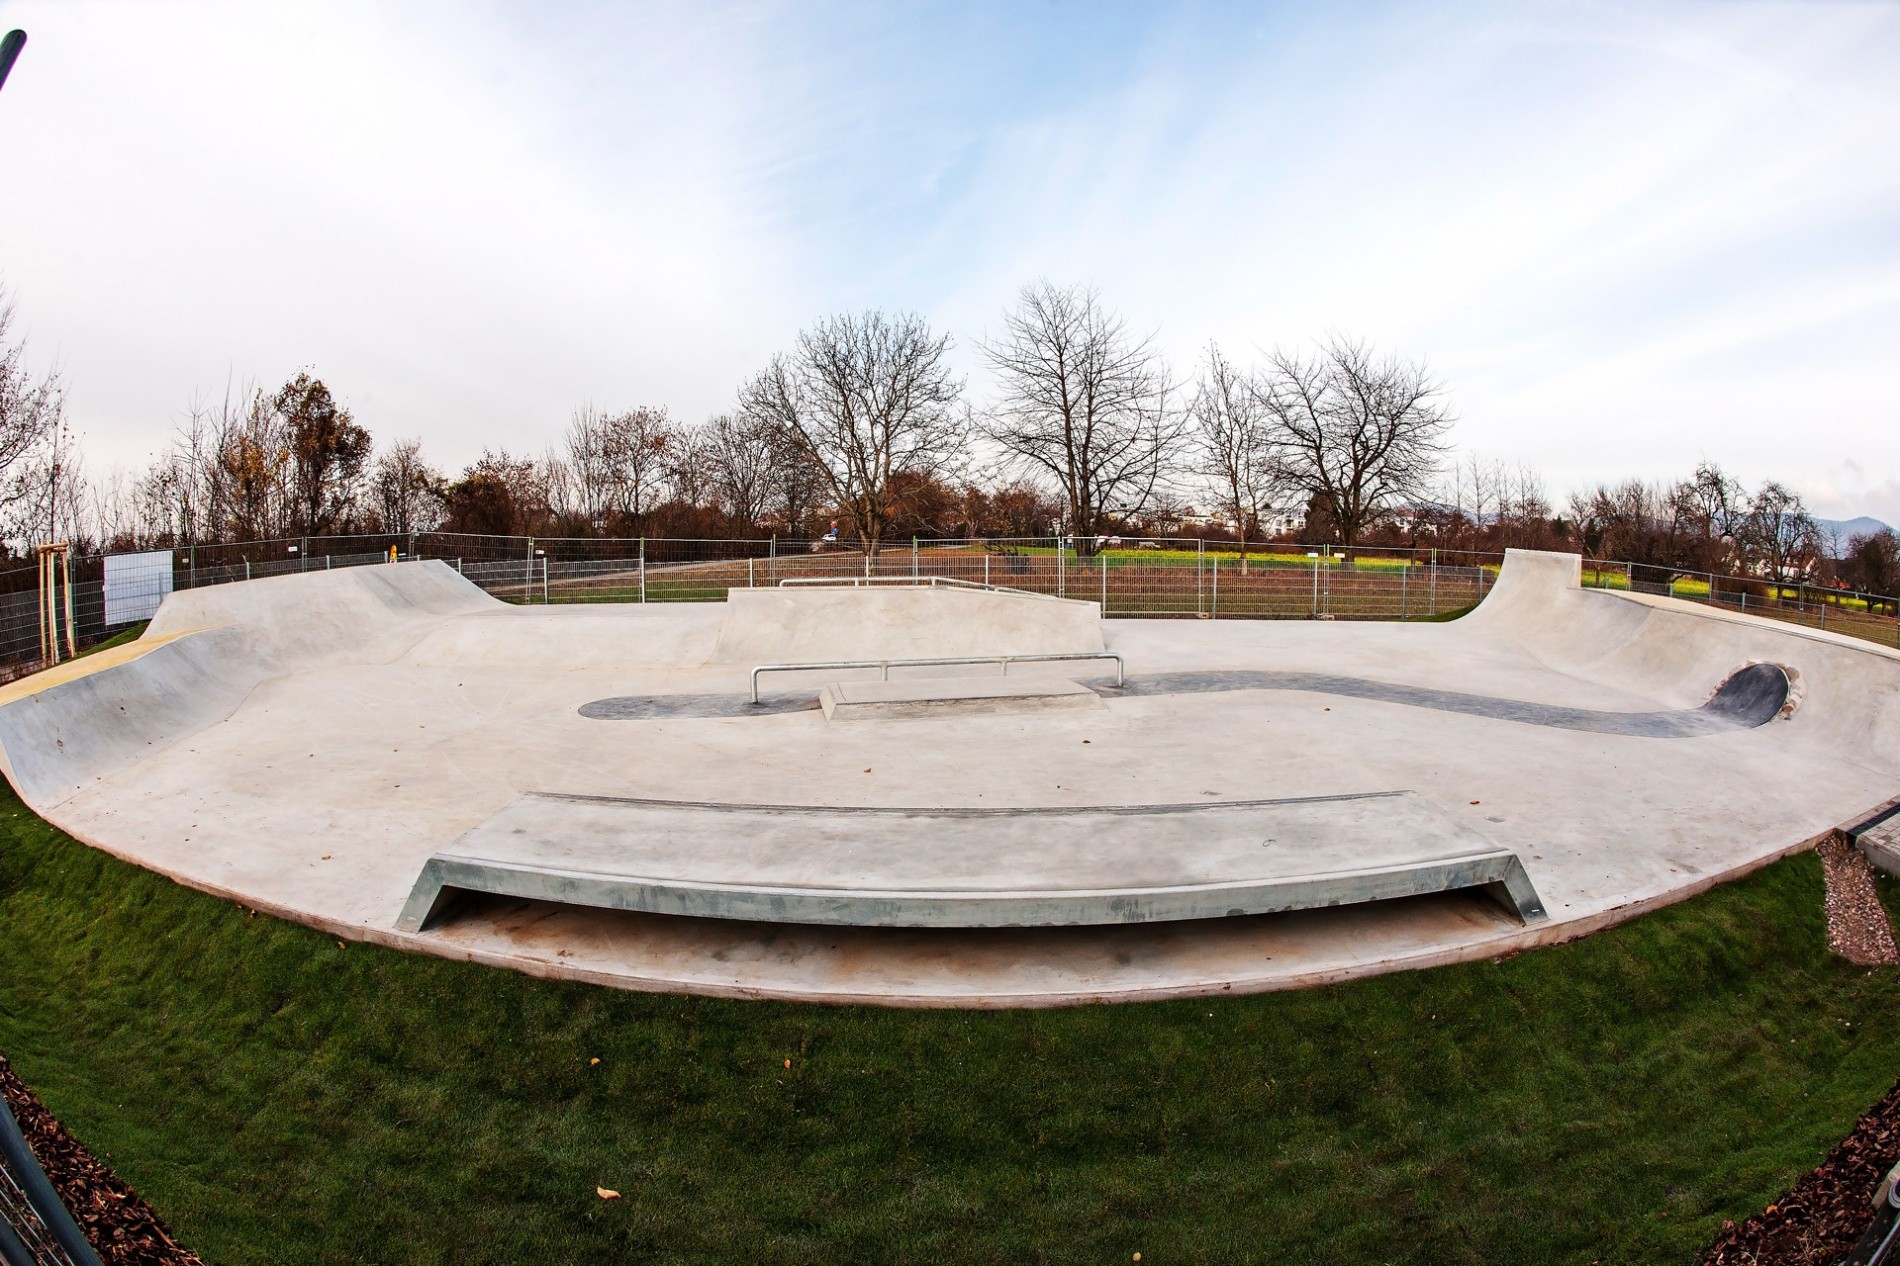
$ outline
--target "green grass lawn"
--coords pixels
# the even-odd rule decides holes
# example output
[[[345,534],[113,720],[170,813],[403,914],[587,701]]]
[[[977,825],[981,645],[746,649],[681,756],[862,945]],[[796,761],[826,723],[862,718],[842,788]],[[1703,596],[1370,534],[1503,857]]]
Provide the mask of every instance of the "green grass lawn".
[[[1811,855],[1578,944],[1491,962],[1288,994],[1038,1012],[950,1013],[749,1003],[623,993],[350,944],[183,889],[69,840],[6,796],[0,799],[0,1050],[78,1136],[100,1152],[212,1263],[784,1262],[1191,1262],[1686,1262],[1726,1218],[1756,1210],[1821,1157],[1900,1072],[1895,972],[1853,969],[1824,953],[1820,867]]]

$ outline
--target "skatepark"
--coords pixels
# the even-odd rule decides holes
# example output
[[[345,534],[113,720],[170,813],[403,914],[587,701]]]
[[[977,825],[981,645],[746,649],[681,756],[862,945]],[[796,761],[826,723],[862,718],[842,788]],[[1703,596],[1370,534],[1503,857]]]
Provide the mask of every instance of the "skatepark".
[[[1580,937],[1736,878],[1847,826],[1876,819],[1900,780],[1900,655],[1867,642],[1651,595],[1581,588],[1577,556],[1512,551],[1480,606],[1450,623],[1102,619],[1096,603],[928,578],[736,588],[722,604],[514,606],[495,600],[438,560],[310,572],[172,593],[139,640],[0,688],[0,748],[8,777],[30,808],[81,841],[195,888],[354,941],[627,989],[915,1006],[1010,1007],[1269,991],[1510,954]]]

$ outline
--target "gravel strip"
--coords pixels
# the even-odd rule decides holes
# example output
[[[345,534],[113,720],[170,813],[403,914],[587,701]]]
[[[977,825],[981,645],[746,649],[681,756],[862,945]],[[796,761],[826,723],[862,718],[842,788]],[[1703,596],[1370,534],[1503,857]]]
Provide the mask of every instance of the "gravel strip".
[[[1870,966],[1900,963],[1900,953],[1889,918],[1876,890],[1874,868],[1865,856],[1843,834],[1835,833],[1816,847],[1824,868],[1828,944],[1830,951],[1856,964]]]

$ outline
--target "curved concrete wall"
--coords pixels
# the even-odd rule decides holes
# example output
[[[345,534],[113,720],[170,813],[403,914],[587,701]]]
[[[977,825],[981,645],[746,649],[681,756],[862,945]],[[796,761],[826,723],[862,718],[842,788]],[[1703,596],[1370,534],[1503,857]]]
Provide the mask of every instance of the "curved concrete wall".
[[[1900,653],[1863,640],[1665,597],[1581,588],[1579,556],[1510,550],[1494,590],[1463,622],[1475,633],[1518,643],[1551,668],[1683,707],[1699,706],[1731,673],[1751,662],[1772,662],[1789,670],[1800,700],[1788,723],[1838,743],[1844,759],[1871,758],[1883,764],[1900,762]]]
[[[0,688],[0,767],[25,800],[39,808],[54,806],[90,783],[230,716],[262,681],[330,660],[386,659],[400,653],[446,617],[507,609],[445,564],[433,561],[381,567],[359,567],[272,578],[172,593],[138,641],[95,657],[80,659]]]

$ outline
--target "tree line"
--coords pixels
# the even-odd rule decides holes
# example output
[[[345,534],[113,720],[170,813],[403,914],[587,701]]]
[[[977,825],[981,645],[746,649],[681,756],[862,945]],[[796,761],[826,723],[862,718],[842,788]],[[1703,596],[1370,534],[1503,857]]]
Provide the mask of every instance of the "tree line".
[[[915,314],[866,311],[822,318],[737,387],[730,408],[700,422],[676,418],[663,406],[576,409],[563,435],[541,453],[490,449],[456,475],[432,465],[416,439],[388,439],[380,446],[320,377],[304,371],[274,390],[250,386],[192,402],[165,448],[145,470],[90,477],[66,422],[59,375],[31,372],[0,294],[0,507],[13,548],[56,537],[103,551],[334,534],[428,531],[574,537],[827,538],[870,553],[908,538],[1067,536],[1083,554],[1115,535],[1202,536],[1248,547],[1280,537],[1344,547],[1559,548],[1679,570],[1838,580],[1885,593],[1900,587],[1894,533],[1875,533],[1833,549],[1795,493],[1773,480],[1750,492],[1712,463],[1677,482],[1598,484],[1555,506],[1534,470],[1452,453],[1446,390],[1424,365],[1341,335],[1241,364],[1212,344],[1185,376],[1090,288],[1040,282],[1024,287],[1004,313],[998,333],[973,345],[994,389],[979,403],[952,365],[953,338]]]

